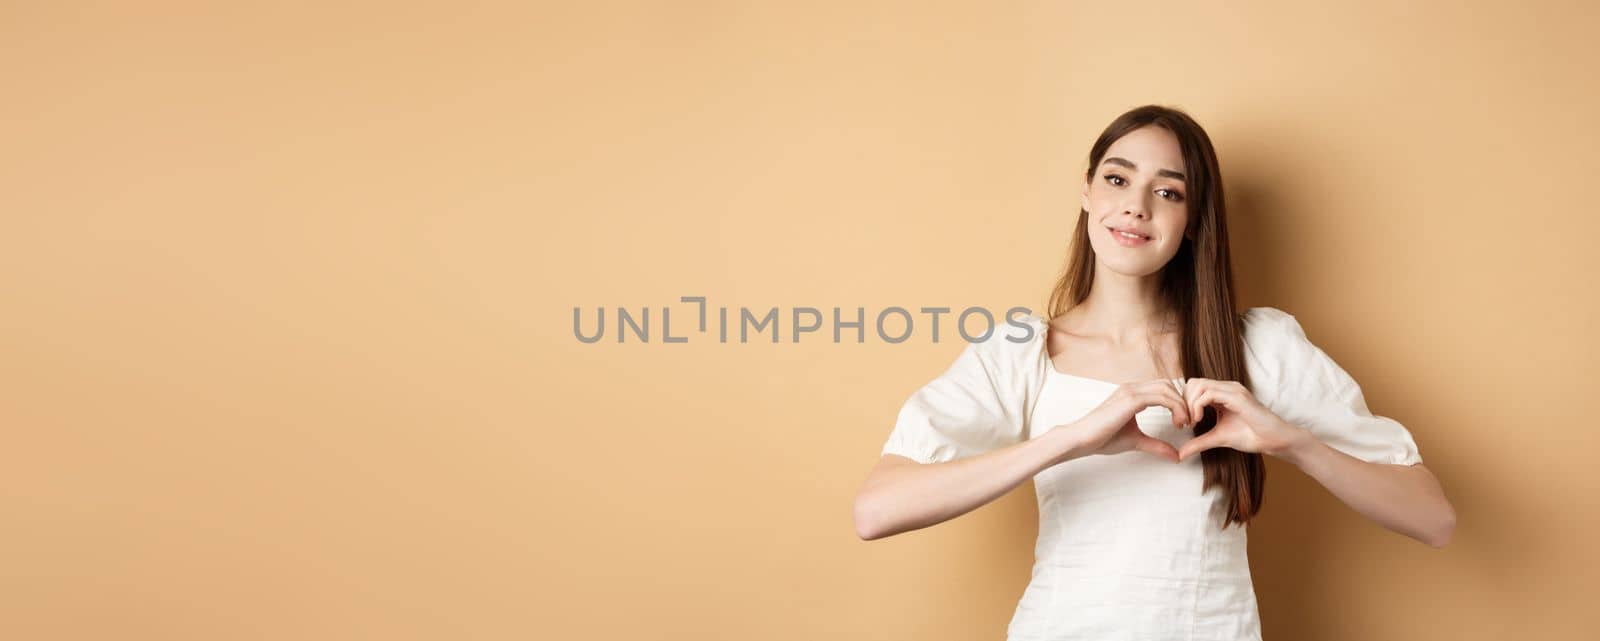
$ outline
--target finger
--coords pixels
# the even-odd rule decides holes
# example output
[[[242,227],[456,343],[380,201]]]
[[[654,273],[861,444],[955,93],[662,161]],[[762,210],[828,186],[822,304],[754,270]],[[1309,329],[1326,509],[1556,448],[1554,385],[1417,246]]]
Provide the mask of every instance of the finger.
[[[1190,379],[1185,385],[1185,399],[1189,413],[1196,423],[1204,418],[1204,405],[1200,403],[1199,399],[1209,387],[1211,379]]]
[[[1233,398],[1233,403],[1228,406],[1232,409],[1243,411],[1244,407],[1261,404],[1259,400],[1251,389],[1241,383],[1235,382],[1230,382],[1228,388]]]
[[[1181,398],[1177,394],[1176,390],[1169,386],[1163,388],[1158,384],[1152,387],[1145,387],[1139,392],[1134,395],[1135,402],[1142,408],[1156,406],[1164,407],[1172,412],[1174,425],[1180,425],[1188,419],[1187,409]]]
[[[1212,431],[1184,443],[1178,450],[1179,461],[1183,461],[1206,450],[1227,446],[1224,437],[1218,432]]]
[[[1232,410],[1238,410],[1241,406],[1241,391],[1223,382],[1214,382],[1206,386],[1190,401],[1196,413],[1203,413],[1205,407],[1216,406]]]
[[[1213,385],[1201,394],[1197,401],[1202,409],[1207,406],[1216,406],[1237,411],[1240,407],[1240,396],[1236,390],[1222,385]]]
[[[1155,395],[1162,400],[1160,404],[1170,410],[1173,425],[1179,428],[1185,428],[1192,424],[1186,403],[1176,387],[1171,382],[1163,381],[1157,383]]]
[[[1135,437],[1134,448],[1158,456],[1171,462],[1180,462],[1179,452],[1168,443],[1164,441],[1146,435],[1140,434]]]
[[[1190,412],[1181,388],[1173,385],[1169,385],[1163,388],[1169,395],[1176,407],[1173,412],[1176,423],[1181,427],[1185,428],[1192,427],[1195,422],[1194,415]]]
[[[1194,411],[1198,415],[1203,416],[1204,409],[1211,403],[1212,389],[1208,387],[1203,389],[1199,392],[1189,401]]]
[[[1177,387],[1170,381],[1151,381],[1151,388],[1160,400],[1159,404],[1170,410],[1173,415],[1174,424],[1181,427],[1193,423],[1187,405]]]

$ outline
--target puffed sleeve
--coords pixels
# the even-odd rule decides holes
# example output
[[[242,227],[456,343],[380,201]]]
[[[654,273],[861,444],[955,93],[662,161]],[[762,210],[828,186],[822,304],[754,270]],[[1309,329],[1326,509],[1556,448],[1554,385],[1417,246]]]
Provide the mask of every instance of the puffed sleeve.
[[[1254,307],[1244,314],[1244,328],[1247,362],[1257,397],[1269,410],[1290,423],[1307,429],[1322,442],[1348,455],[1370,462],[1410,465],[1422,462],[1420,452],[1410,432],[1396,420],[1370,413],[1358,383],[1326,353],[1308,339],[1294,315],[1272,307]]]
[[[1028,349],[1009,342],[997,331],[993,337],[983,341],[967,343],[954,362],[946,371],[914,392],[902,405],[893,428],[881,451],[885,454],[897,454],[923,463],[946,462],[982,453],[1026,440],[1027,376],[1016,357],[1017,350]]]

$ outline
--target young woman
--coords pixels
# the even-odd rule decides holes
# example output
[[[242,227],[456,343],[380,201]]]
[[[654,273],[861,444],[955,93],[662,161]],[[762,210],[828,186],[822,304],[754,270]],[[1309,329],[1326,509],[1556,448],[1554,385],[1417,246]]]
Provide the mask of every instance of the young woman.
[[[1451,538],[1455,512],[1404,425],[1369,412],[1358,384],[1307,337],[1294,316],[1271,306],[1236,312],[1221,176],[1210,138],[1189,116],[1174,109],[1146,105],[1122,114],[1105,129],[1090,150],[1080,212],[1065,272],[1050,296],[1046,317],[1007,318],[1021,332],[996,330],[986,341],[969,343],[949,369],[909,397],[854,505],[858,535],[871,540],[940,523],[984,505],[1031,478],[1035,483],[1040,523],[1033,574],[1008,627],[1008,640],[1117,639],[1260,639],[1260,626],[1247,558],[1245,526],[1262,505],[1265,455],[1278,457],[1310,475],[1346,504],[1383,527],[1440,548]]]

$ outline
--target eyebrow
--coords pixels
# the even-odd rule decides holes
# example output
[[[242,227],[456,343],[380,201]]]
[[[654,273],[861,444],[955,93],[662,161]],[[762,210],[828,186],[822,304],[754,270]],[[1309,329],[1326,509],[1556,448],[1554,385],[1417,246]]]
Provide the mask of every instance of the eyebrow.
[[[1114,164],[1124,166],[1130,169],[1137,170],[1138,168],[1136,164],[1130,161],[1120,157],[1110,157],[1103,159],[1102,164]],[[1168,169],[1161,169],[1156,172],[1160,176],[1169,177],[1181,180],[1186,180],[1185,174],[1177,171]]]

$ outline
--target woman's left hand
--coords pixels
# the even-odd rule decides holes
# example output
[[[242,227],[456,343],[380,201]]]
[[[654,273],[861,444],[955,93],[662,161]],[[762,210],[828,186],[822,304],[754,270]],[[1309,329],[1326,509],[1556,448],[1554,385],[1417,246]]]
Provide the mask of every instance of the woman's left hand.
[[[1280,456],[1312,436],[1306,430],[1288,423],[1269,410],[1241,383],[1234,381],[1197,378],[1189,378],[1184,381],[1183,397],[1189,408],[1189,415],[1197,421],[1206,406],[1215,407],[1217,419],[1211,430],[1184,443],[1179,449],[1179,461],[1185,460],[1205,450],[1220,447],[1228,447],[1242,452],[1257,453]]]

